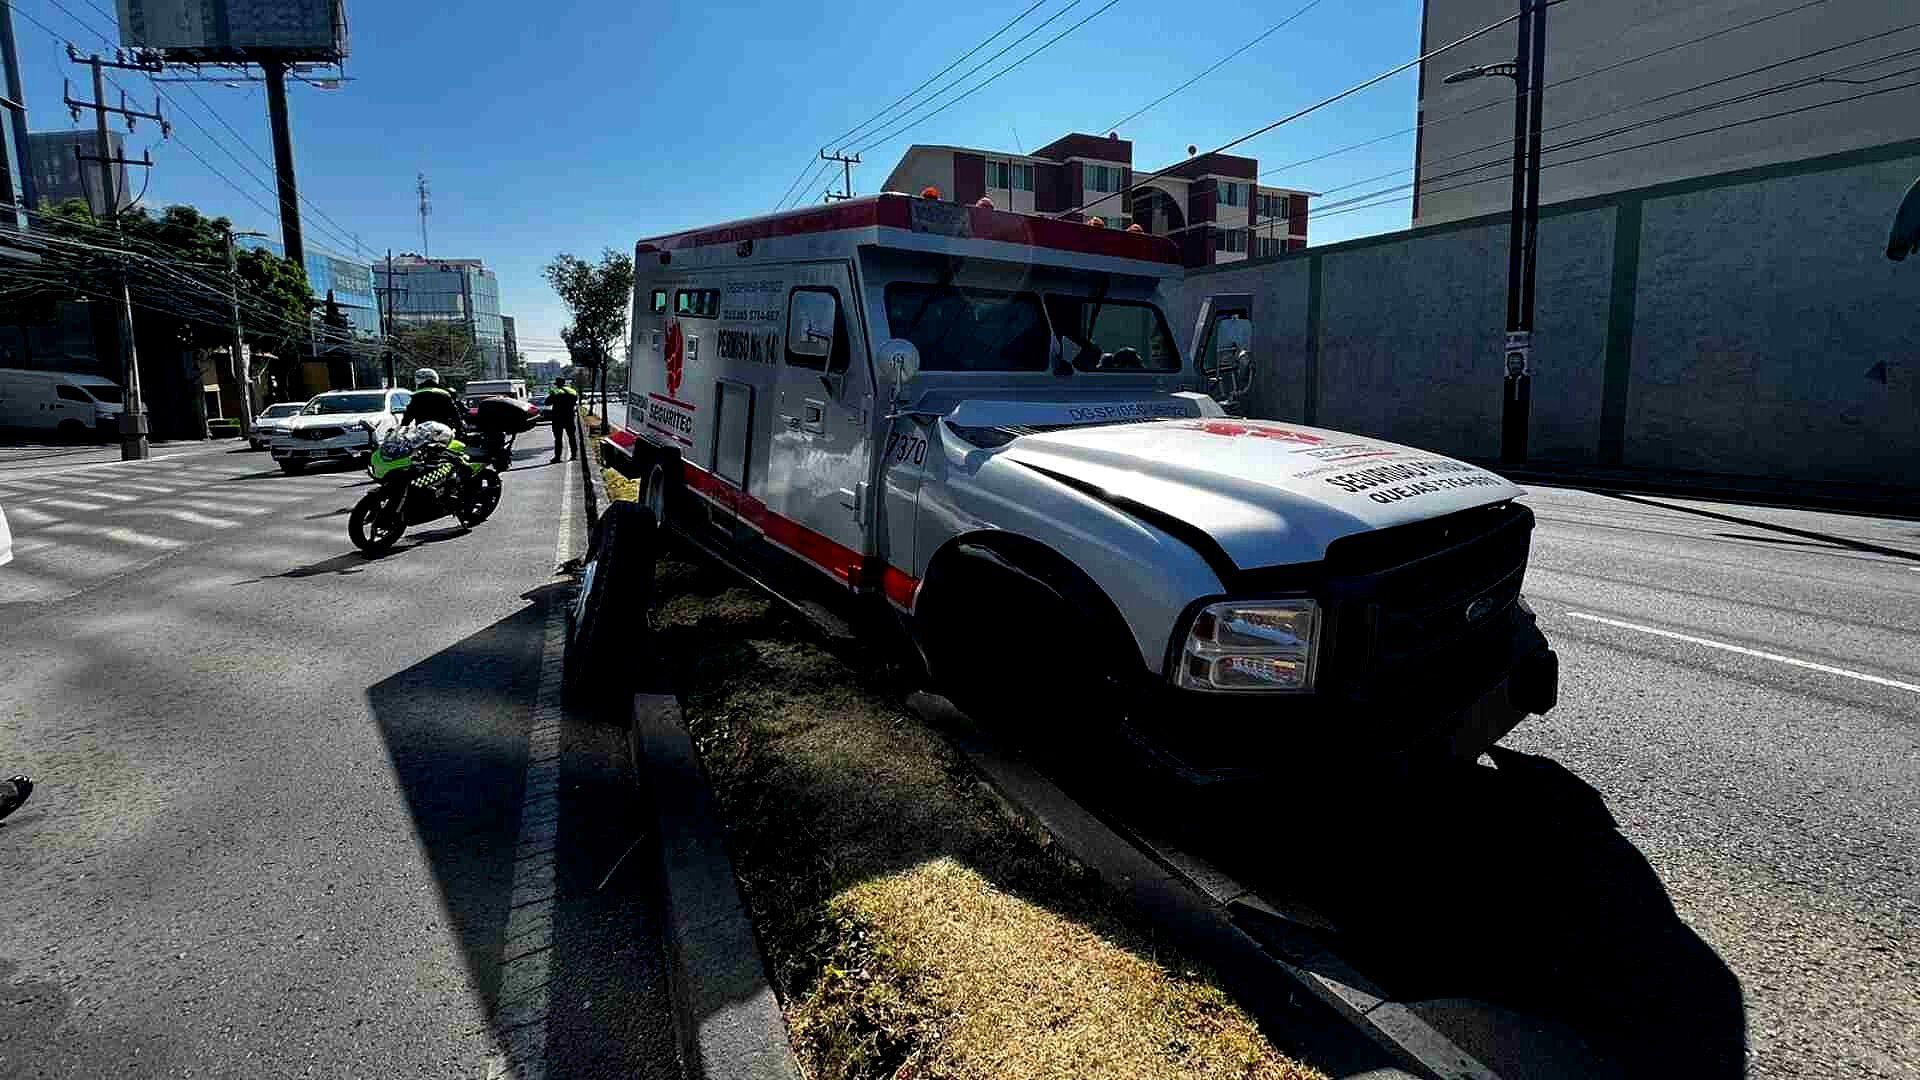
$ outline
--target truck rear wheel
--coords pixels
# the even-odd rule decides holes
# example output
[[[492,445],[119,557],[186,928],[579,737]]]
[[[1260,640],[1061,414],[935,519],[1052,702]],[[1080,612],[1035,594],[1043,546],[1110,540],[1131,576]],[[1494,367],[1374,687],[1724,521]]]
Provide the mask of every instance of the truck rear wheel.
[[[641,686],[641,673],[651,668],[654,659],[648,654],[648,609],[653,585],[656,527],[652,512],[638,503],[616,502],[609,504],[600,521],[594,556],[586,565],[572,610],[564,661],[563,687],[568,703],[593,718],[621,724],[629,723],[630,697]]]

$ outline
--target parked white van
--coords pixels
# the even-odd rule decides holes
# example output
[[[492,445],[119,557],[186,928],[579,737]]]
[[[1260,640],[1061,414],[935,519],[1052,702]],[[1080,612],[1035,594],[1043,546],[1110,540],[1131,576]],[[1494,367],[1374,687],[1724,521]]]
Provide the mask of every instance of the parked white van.
[[[118,432],[123,400],[120,386],[108,378],[77,373],[23,369],[0,369],[0,427],[48,432],[73,440],[96,434],[111,436]]]

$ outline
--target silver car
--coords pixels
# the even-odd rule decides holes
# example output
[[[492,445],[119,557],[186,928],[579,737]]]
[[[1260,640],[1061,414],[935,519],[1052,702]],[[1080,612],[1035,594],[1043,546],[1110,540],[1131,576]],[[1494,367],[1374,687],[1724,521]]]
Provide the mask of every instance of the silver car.
[[[288,419],[298,414],[308,404],[304,402],[286,402],[269,405],[255,417],[249,437],[250,447],[256,451],[269,448],[274,438],[286,431]]]

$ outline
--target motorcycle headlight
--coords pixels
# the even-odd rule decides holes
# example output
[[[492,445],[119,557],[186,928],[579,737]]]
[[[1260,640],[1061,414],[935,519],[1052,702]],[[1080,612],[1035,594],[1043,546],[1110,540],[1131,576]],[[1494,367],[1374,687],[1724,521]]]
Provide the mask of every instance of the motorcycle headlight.
[[[1189,689],[1232,692],[1296,692],[1312,690],[1320,629],[1320,608],[1314,600],[1302,599],[1231,601],[1208,605],[1197,614],[1183,647],[1177,685]]]

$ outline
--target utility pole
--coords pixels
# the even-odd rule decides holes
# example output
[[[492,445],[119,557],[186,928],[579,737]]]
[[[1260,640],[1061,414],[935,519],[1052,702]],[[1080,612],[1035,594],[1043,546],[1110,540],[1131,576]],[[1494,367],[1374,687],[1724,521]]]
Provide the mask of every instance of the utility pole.
[[[94,110],[96,122],[96,160],[100,165],[105,206],[117,232],[120,226],[119,193],[115,190],[114,167],[124,164],[151,164],[150,160],[134,163],[112,153],[107,127],[107,113],[123,115],[131,132],[138,119],[151,119],[160,124],[163,138],[170,134],[171,128],[159,111],[159,97],[151,114],[126,107],[124,90],[120,107],[108,106],[104,99],[104,67],[152,72],[158,66],[142,62],[105,61],[97,54],[82,62],[76,49],[68,45],[69,60],[91,65],[94,100],[89,102],[75,101],[67,88],[62,99],[76,120],[82,108]],[[121,423],[123,461],[150,458],[149,426],[140,385],[137,351],[133,331],[130,289],[124,264],[115,256],[113,262],[119,301],[118,307],[120,356],[125,390]]]
[[[260,64],[267,87],[268,108],[275,163],[279,211],[285,257],[304,270],[304,244],[298,204],[297,183],[290,132],[286,88],[287,63],[276,60],[263,60]]]
[[[250,435],[254,417],[251,389],[250,364],[244,358],[244,347],[238,295],[237,267],[234,241],[237,236],[264,237],[265,233],[253,232],[235,233],[229,225],[225,234],[226,269],[229,288],[230,309],[232,322],[229,364],[229,375],[235,385],[239,402],[240,433],[243,439]]]
[[[0,0],[0,69],[5,71],[5,83],[0,85],[0,114],[0,122],[10,125],[14,142],[18,148],[22,175],[15,179],[13,195],[19,206],[27,210],[37,208],[38,202],[31,165],[28,161],[28,131],[24,93],[19,75],[19,68],[11,19],[10,0]],[[24,229],[28,224],[27,216],[23,213],[18,215],[18,225]]]
[[[429,185],[424,173],[417,173],[418,212],[422,241],[422,249],[421,254],[423,258],[430,257],[430,248],[428,242],[428,219],[431,207]]]
[[[1545,46],[1545,15],[1548,0],[1520,0],[1516,60],[1478,66],[1447,75],[1443,82],[1451,84],[1489,76],[1509,77],[1515,81],[1512,188],[1509,254],[1507,324],[1503,351],[1504,367],[1501,420],[1501,462],[1521,465],[1527,459],[1531,382],[1534,371],[1531,359],[1534,323]]]
[[[850,170],[852,166],[861,162],[858,153],[849,158],[838,152],[829,155],[824,148],[820,152],[820,159],[843,164],[843,188],[840,193],[826,192],[825,197],[826,201],[846,200],[852,198]]]

